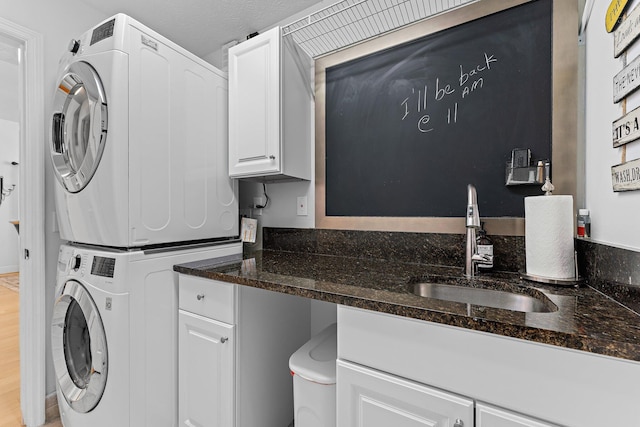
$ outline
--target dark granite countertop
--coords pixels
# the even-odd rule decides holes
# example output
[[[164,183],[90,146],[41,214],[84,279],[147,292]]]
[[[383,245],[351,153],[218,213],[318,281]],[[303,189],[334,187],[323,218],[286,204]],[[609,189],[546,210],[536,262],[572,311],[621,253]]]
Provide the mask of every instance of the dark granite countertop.
[[[245,253],[244,260],[221,265],[208,260],[174,266],[174,270],[181,273],[243,285],[438,323],[630,360],[640,361],[640,315],[588,286],[575,287],[559,287],[524,281],[515,273],[498,273],[482,274],[471,282],[465,280],[459,268],[338,256],[268,250]],[[413,283],[426,281],[464,284],[468,286],[505,290],[537,297],[555,312],[527,313],[422,297],[412,294]]]

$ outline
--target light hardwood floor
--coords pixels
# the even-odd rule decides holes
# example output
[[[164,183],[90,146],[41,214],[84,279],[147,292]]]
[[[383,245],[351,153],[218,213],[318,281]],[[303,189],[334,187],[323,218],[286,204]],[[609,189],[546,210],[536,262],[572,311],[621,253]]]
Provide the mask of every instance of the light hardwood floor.
[[[20,392],[19,357],[19,293],[0,285],[0,427],[15,427],[21,425],[21,417],[19,396]]]
[[[0,285],[0,427],[22,427],[21,421],[20,400],[19,341],[19,292]],[[45,426],[50,427],[62,427],[59,418],[50,420]]]

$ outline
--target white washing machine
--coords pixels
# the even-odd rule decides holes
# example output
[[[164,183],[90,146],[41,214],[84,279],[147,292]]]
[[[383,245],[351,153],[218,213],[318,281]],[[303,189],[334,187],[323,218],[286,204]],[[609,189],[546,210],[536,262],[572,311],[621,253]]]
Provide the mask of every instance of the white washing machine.
[[[222,263],[241,260],[242,244],[239,240],[210,246],[196,245],[149,250],[122,250],[99,248],[82,245],[62,245],[59,253],[58,270],[51,336],[58,402],[62,421],[65,427],[123,427],[132,426],[175,427],[178,421],[177,395],[178,385],[178,278],[172,267],[176,264],[213,258]]]
[[[61,238],[68,241],[122,248],[139,247],[165,243],[221,238],[238,235],[237,184],[228,178],[227,115],[227,81],[226,74],[124,14],[118,14],[100,24],[72,42],[61,60],[52,113],[51,156],[56,177],[55,198]]]

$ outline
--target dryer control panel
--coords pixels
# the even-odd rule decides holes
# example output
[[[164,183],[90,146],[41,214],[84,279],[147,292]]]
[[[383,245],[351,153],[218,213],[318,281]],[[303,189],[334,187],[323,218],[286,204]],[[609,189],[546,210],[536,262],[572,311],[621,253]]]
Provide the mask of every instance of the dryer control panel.
[[[115,258],[104,257],[100,256],[94,256],[92,265],[91,270],[91,274],[99,276],[113,278],[115,269]]]

